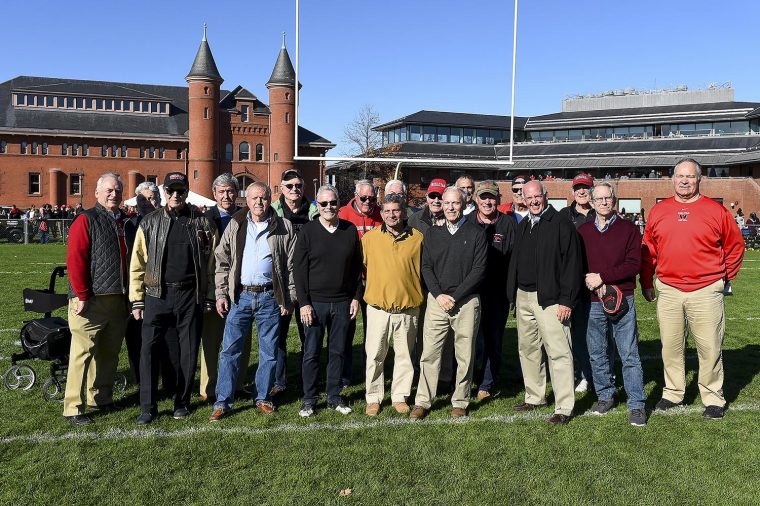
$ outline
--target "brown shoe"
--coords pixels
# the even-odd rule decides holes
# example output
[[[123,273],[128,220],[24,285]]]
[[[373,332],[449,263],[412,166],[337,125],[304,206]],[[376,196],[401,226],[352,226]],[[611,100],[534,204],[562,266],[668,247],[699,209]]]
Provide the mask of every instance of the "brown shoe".
[[[269,392],[270,397],[274,397],[286,391],[286,387],[281,386],[277,385],[275,385],[271,388],[270,393]]]
[[[546,406],[546,403],[538,404],[533,404],[525,402],[521,404],[514,406],[514,410],[516,411],[523,412],[536,410]]]
[[[566,415],[555,413],[548,419],[548,423],[554,425],[566,425],[570,421],[570,417]]]
[[[275,410],[275,406],[271,402],[263,401],[257,401],[256,404],[256,409],[261,413],[265,415],[271,415]]]
[[[410,412],[410,408],[406,402],[393,402],[392,404],[393,408],[398,412],[396,413],[405,414],[406,414]]]
[[[451,411],[451,414],[450,412],[452,418],[459,418],[463,417],[467,415],[467,412],[465,408],[454,407]]]
[[[380,411],[380,407],[381,407],[379,403],[369,403],[366,408],[365,413],[367,416],[374,417],[378,415]]]
[[[217,422],[221,420],[225,417],[226,417],[228,413],[225,409],[221,408],[215,408],[212,413],[212,414],[209,419],[209,422]]]
[[[421,406],[415,405],[410,414],[410,419],[415,420],[421,420],[427,416],[429,410]]]
[[[483,390],[479,390],[477,394],[477,400],[482,401],[491,397],[491,396],[490,392]]]

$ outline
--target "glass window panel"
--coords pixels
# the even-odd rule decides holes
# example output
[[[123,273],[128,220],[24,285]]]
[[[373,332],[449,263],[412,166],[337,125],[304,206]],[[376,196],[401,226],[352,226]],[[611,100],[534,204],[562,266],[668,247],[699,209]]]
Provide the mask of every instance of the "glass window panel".
[[[418,142],[421,141],[422,131],[422,127],[419,125],[410,125],[409,129],[410,131],[410,141],[414,142]]]
[[[108,153],[108,149],[107,145],[102,145],[101,151],[101,155],[102,157],[106,157]]]
[[[63,143],[62,146],[61,151],[62,155],[68,155],[69,148],[67,143]]]
[[[160,147],[159,150],[159,158],[164,159],[165,157],[165,147]]]
[[[466,144],[471,144],[474,142],[475,134],[475,130],[470,128],[463,128],[463,131],[462,142]]]
[[[6,151],[7,142],[5,140],[1,140],[3,141],[0,141],[0,153],[5,153]]]
[[[241,121],[244,122],[248,122],[249,112],[249,106],[245,105],[244,104],[241,108]]]
[[[44,96],[42,95],[36,95],[36,105],[39,106],[43,106],[44,104]]]
[[[147,149],[143,146],[141,146],[140,149],[140,158],[145,158],[146,150]]]
[[[389,139],[389,135],[387,129],[386,131],[382,131],[382,144],[385,145],[389,144],[388,139]]]
[[[227,143],[225,147],[225,160],[228,161],[232,161],[233,159],[233,146],[231,143]]]
[[[45,107],[53,107],[54,97],[52,96],[45,96],[44,99],[44,103]]]
[[[643,127],[644,129],[644,135],[647,137],[649,137],[653,136],[654,128],[652,125]]]
[[[77,97],[76,100],[76,108],[78,109],[82,109],[84,105],[84,99],[80,97]]]
[[[116,145],[112,145],[111,148],[111,157],[116,157],[117,155],[117,147]]]
[[[122,109],[122,100],[115,100],[114,103],[114,109],[117,111],[121,111]]]
[[[33,174],[29,174],[29,194],[39,194],[41,185],[40,184],[40,174],[37,173]]]
[[[568,135],[569,139],[572,140],[581,140],[583,131],[578,129],[571,129],[573,130],[569,130]]]
[[[554,139],[558,141],[564,141],[568,139],[569,135],[568,130],[558,130],[554,131]]]
[[[17,95],[16,96],[17,104],[20,105],[26,105],[26,95],[24,94],[19,94]]]
[[[249,160],[250,158],[250,148],[248,143],[246,142],[241,142],[239,145],[239,160]]]
[[[714,130],[715,134],[722,134],[729,133],[730,131],[730,122],[726,121],[728,122],[715,122],[713,125]]]
[[[22,141],[20,144],[20,150],[21,154],[26,154],[27,152],[27,143],[26,141]]]
[[[103,108],[103,99],[96,99],[95,102],[95,109],[98,110],[102,110]]]
[[[155,158],[155,147],[151,146],[149,149],[149,157],[151,158]]]
[[[155,113],[158,112],[158,103],[156,102],[151,102],[151,112]]]
[[[398,129],[399,135],[399,142],[406,142],[407,140],[407,126],[403,126]]]
[[[255,156],[256,161],[262,161],[263,159],[263,144],[260,143],[256,145],[256,149]]]
[[[66,107],[69,108],[74,108],[75,104],[74,97],[66,97]]]
[[[423,131],[423,141],[426,142],[433,142],[435,141],[436,131],[436,127],[434,126],[424,126]]]
[[[449,140],[450,143],[460,143],[461,141],[462,133],[462,129],[457,127],[453,127],[452,126],[450,135]]]
[[[89,145],[87,144],[83,144],[82,149],[82,156],[88,156],[89,152]]]
[[[678,130],[682,132],[690,131],[694,131],[696,127],[695,123],[687,123],[685,124],[679,124],[678,126]]]
[[[31,147],[31,154],[37,154],[38,150],[38,143],[35,141],[33,141]]]
[[[86,98],[85,101],[85,109],[92,109],[93,107],[93,99],[89,98]]]
[[[451,127],[437,127],[437,142],[444,143],[448,143],[451,131]]]
[[[47,155],[48,153],[48,144],[49,143],[46,142],[42,143],[42,153],[43,155]]]
[[[74,156],[78,156],[79,152],[79,145],[76,143],[75,142],[72,146],[72,155]]]
[[[485,138],[486,138],[488,134],[488,130],[480,129],[476,129],[475,132],[475,137],[474,142],[477,144],[484,144],[485,142]]]
[[[108,110],[112,110],[113,108],[113,102],[115,102],[111,99],[106,99],[105,102],[105,109]]]
[[[731,121],[731,131],[734,133],[747,133],[749,130],[749,121]]]
[[[126,145],[122,145],[121,148],[120,156],[123,157],[127,157],[127,153],[128,153]]]

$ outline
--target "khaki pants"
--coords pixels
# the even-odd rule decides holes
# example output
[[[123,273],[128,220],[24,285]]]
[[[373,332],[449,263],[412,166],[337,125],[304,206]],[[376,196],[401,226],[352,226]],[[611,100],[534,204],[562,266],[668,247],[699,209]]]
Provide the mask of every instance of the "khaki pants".
[[[223,338],[225,321],[215,310],[204,314],[200,357],[200,395],[214,400],[218,374],[219,356]],[[249,336],[245,341],[240,361],[240,373],[237,380],[236,391],[242,390],[246,384],[247,370],[249,365],[252,340]]]
[[[698,382],[701,399],[704,405],[726,406],[723,391],[724,374],[722,360],[722,345],[725,327],[724,294],[724,281],[720,280],[701,289],[691,292],[683,292],[656,279],[656,287],[659,292],[657,302],[657,314],[661,335],[665,385],[663,392],[663,398],[676,403],[683,402],[686,384],[685,375],[685,344],[688,331],[692,333],[697,349],[699,365]]]
[[[89,299],[86,311],[81,315],[74,314],[79,298],[74,298],[69,301],[68,319],[72,336],[64,401],[63,416],[72,416],[83,413],[87,404],[102,406],[113,403],[113,384],[118,365],[118,357],[125,334],[127,321],[127,303],[124,295],[99,295]]]
[[[451,401],[453,407],[468,408],[473,373],[475,345],[480,316],[480,296],[474,295],[458,303],[450,313],[443,311],[433,296],[428,294],[423,333],[423,349],[420,365],[420,375],[415,402],[416,405],[429,409],[435,396],[441,365],[442,350],[449,331],[453,330],[454,352],[457,364],[455,389]]]
[[[366,403],[381,403],[384,396],[384,362],[388,352],[391,339],[394,347],[394,360],[393,377],[391,387],[391,402],[406,402],[406,398],[410,396],[414,373],[411,357],[415,342],[419,316],[419,308],[409,309],[399,313],[389,313],[368,304],[367,309],[366,342],[365,349],[367,357],[366,364]]]
[[[520,361],[526,390],[525,402],[536,405],[546,403],[546,372],[542,357],[542,346],[546,351],[553,390],[555,398],[555,413],[571,416],[575,400],[574,387],[574,374],[569,321],[564,324],[557,319],[557,304],[542,308],[537,302],[537,292],[528,292],[518,289],[516,300],[516,319],[518,334],[518,345]]]

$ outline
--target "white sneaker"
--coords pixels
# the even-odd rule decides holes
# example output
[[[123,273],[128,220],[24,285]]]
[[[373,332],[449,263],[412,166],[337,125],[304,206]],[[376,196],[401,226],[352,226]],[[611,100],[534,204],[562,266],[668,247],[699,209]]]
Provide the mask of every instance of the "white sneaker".
[[[352,409],[344,403],[343,402],[339,402],[339,403],[332,404],[328,404],[328,407],[344,415],[349,415],[352,411]]]
[[[585,379],[581,379],[578,384],[575,388],[575,392],[578,393],[584,393],[588,391],[588,381]]]
[[[305,404],[299,412],[299,416],[303,418],[307,418],[311,417],[315,415],[315,411],[313,406]]]

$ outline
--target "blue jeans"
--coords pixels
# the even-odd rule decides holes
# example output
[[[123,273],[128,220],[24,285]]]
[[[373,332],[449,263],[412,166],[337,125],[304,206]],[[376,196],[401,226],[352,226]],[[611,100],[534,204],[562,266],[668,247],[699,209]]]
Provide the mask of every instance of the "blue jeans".
[[[610,322],[605,315],[602,302],[592,302],[588,321],[587,342],[593,377],[594,387],[599,400],[611,400],[615,392],[613,365],[609,358],[609,341],[607,335],[610,327],[614,335],[614,339],[622,364],[623,383],[628,398],[627,403],[629,409],[635,409],[644,408],[643,373],[638,348],[639,336],[633,295],[626,297],[630,309],[623,318],[616,323]]]
[[[328,333],[327,396],[328,403],[340,401],[341,379],[341,374],[343,370],[346,351],[346,341],[354,335],[349,336],[350,322],[350,299],[338,302],[313,302],[314,318],[311,326],[304,326],[305,335],[302,370],[302,376],[304,396],[304,404],[315,405],[319,396],[318,390],[320,357],[323,344],[325,329]]]
[[[255,401],[270,401],[269,393],[274,383],[280,311],[272,290],[257,293],[241,292],[237,303],[233,303],[227,316],[225,324],[216,390],[216,400],[214,408],[231,409],[234,400],[234,396],[240,365],[240,358],[245,340],[250,338],[254,319],[256,323],[258,337],[259,359],[255,377],[256,391]]]

